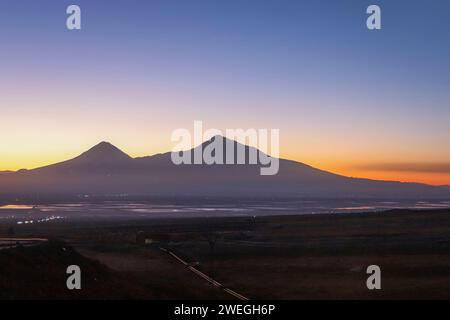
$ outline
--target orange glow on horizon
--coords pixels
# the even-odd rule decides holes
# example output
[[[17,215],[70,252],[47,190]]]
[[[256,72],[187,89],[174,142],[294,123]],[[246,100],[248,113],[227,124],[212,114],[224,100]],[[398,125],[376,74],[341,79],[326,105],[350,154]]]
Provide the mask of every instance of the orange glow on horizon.
[[[333,173],[335,173],[358,178],[364,178],[376,180],[382,180],[393,181],[406,182],[421,183],[438,186],[450,185],[450,173],[433,173],[405,172],[401,172],[391,171],[387,172],[383,171],[368,171],[340,170]]]
[[[347,161],[340,161],[339,165],[323,161],[316,161],[312,158],[304,159],[282,155],[281,158],[288,159],[304,163],[315,168],[341,175],[351,177],[393,181],[423,183],[433,185],[450,185],[450,173],[416,172],[379,171],[352,169],[352,166],[342,164],[349,163],[354,165],[360,163],[354,159],[347,159]],[[0,164],[0,171],[16,171],[22,169],[32,169],[72,159],[88,149],[88,148],[81,151],[65,150],[58,153],[43,154],[39,153],[30,153],[32,154],[19,153],[1,154],[2,161]],[[131,152],[123,151],[134,157],[146,156],[166,151],[159,150],[151,152],[134,148]],[[163,150],[171,150],[172,146],[168,144],[167,147],[163,146]]]

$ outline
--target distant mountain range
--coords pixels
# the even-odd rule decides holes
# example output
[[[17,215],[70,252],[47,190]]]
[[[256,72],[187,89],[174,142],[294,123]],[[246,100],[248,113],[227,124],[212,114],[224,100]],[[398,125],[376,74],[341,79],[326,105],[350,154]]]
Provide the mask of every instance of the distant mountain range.
[[[183,165],[174,165],[171,160],[171,152],[145,157],[133,158],[109,143],[102,142],[74,159],[31,170],[22,170],[15,172],[0,172],[0,196],[45,196],[114,195],[180,197],[188,196],[197,197],[206,197],[211,196],[248,198],[261,197],[267,198],[302,197],[338,198],[435,199],[450,199],[450,187],[446,186],[439,187],[416,183],[407,183],[373,180],[347,177],[320,170],[299,162],[281,159],[278,175],[268,176],[260,175],[260,165]],[[203,148],[212,142],[208,141],[196,148]],[[252,148],[245,146],[247,152]],[[221,136],[214,139],[226,139]],[[237,148],[238,142],[232,142]]]

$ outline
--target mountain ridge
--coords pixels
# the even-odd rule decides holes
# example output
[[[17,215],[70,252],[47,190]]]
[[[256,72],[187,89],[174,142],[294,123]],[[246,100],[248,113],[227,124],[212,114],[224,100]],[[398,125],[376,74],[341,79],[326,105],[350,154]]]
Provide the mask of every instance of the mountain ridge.
[[[9,194],[15,195],[35,193],[46,194],[112,194],[182,196],[199,196],[252,197],[256,196],[267,197],[349,197],[410,198],[441,198],[450,199],[450,186],[431,186],[426,184],[376,180],[347,177],[319,169],[297,161],[280,159],[280,172],[273,176],[260,176],[259,171],[260,165],[205,165],[174,165],[171,160],[171,152],[161,153],[150,156],[133,158],[109,142],[101,142],[75,158],[43,167],[0,175],[0,195]],[[197,148],[203,148],[213,141],[214,137],[187,151],[192,153]],[[240,143],[220,136],[224,141],[232,141],[236,148]],[[247,153],[254,147],[244,146]]]

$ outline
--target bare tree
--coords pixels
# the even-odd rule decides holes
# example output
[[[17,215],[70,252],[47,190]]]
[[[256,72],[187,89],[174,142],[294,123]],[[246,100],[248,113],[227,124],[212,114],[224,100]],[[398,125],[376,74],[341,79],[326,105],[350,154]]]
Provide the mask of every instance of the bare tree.
[[[220,235],[216,233],[210,232],[206,232],[202,234],[202,235],[206,240],[208,243],[210,248],[210,252],[213,252],[216,244],[220,237]]]

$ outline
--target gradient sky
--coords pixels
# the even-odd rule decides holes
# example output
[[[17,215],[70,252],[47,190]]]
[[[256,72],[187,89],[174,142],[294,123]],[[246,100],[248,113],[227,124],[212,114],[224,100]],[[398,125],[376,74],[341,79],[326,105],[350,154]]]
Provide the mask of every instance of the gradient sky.
[[[178,1],[164,0],[88,0],[0,0],[0,170],[31,168],[71,158],[103,140],[109,141],[134,157],[168,151],[175,145],[170,140],[171,131],[181,127],[192,129],[194,120],[203,120],[206,127],[225,128],[280,128],[282,157],[293,159],[327,170],[352,176],[450,185],[450,2],[446,0],[394,1],[334,0],[325,1],[243,0],[182,0]],[[82,31],[67,31],[65,24],[68,4],[79,4],[82,10]],[[382,9],[382,31],[369,31],[366,27],[366,7],[377,3]]]

